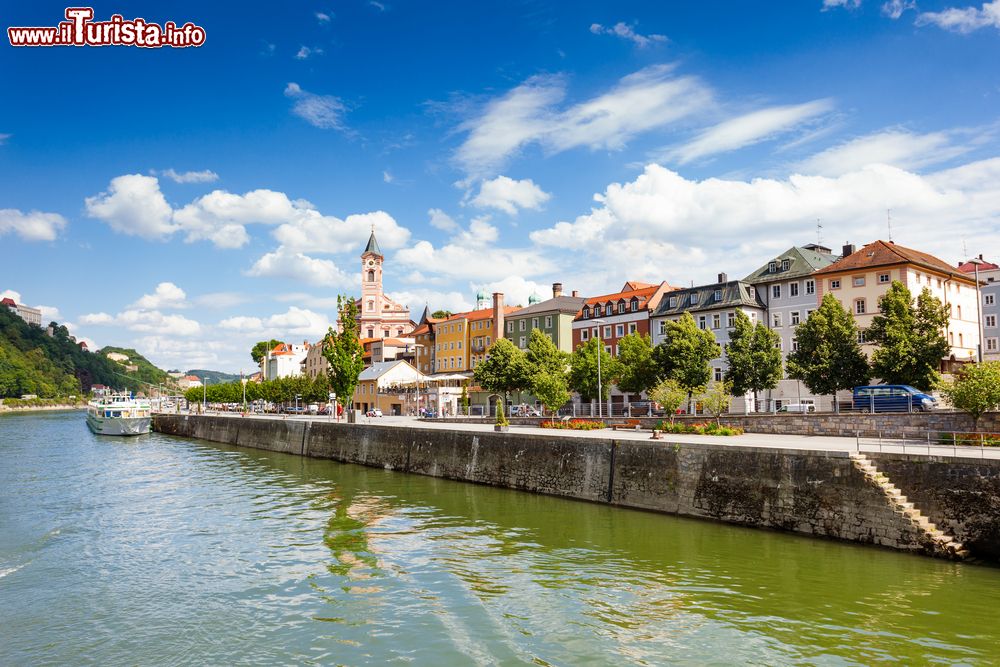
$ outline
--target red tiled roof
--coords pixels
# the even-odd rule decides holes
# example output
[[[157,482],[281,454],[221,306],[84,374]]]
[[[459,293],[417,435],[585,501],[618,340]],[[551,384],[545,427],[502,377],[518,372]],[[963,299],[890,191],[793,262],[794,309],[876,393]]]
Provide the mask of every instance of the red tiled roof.
[[[473,321],[493,318],[493,307],[456,314],[449,317],[446,321],[456,321],[462,319]],[[504,306],[504,315],[509,314],[518,310],[518,306]]]
[[[1,299],[0,301],[0,305],[12,306],[16,306],[16,302],[12,299],[8,297]]]
[[[944,274],[969,280],[968,276],[942,260],[932,255],[898,245],[894,243],[878,240],[864,246],[855,252],[814,273],[814,275],[825,275],[899,264],[912,264]]]
[[[974,274],[976,270],[976,263],[970,261],[961,264],[958,266],[958,270],[964,273]],[[981,273],[983,271],[994,270],[1000,268],[997,264],[989,262],[982,261],[978,265],[978,269]]]

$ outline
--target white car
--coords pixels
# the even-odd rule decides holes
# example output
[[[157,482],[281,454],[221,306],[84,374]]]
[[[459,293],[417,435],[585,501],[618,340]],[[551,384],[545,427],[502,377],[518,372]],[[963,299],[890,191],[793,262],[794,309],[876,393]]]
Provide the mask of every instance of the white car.
[[[377,408],[368,411],[366,414],[367,417],[383,417],[383,414],[381,410]]]
[[[816,411],[816,406],[811,403],[794,403],[782,406],[780,412],[797,413],[811,413]]]

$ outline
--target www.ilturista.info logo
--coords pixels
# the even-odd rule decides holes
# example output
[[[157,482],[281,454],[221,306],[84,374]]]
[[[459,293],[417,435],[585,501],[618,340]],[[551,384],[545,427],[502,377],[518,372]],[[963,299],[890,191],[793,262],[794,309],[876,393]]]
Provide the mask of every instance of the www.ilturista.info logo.
[[[148,23],[142,18],[127,20],[118,14],[112,15],[108,21],[93,21],[94,11],[89,7],[70,7],[65,10],[66,21],[61,21],[56,27],[9,27],[7,31],[10,43],[14,47],[91,46],[134,46],[146,48],[173,47],[177,48],[198,47],[204,44],[206,37],[205,29],[189,22],[181,26],[170,20],[163,25]]]

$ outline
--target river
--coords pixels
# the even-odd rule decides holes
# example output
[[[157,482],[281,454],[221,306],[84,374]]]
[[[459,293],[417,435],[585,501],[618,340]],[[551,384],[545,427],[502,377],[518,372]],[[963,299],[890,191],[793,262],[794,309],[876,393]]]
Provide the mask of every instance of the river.
[[[687,664],[989,664],[1000,659],[1000,569],[939,561],[878,549],[674,517],[154,434],[131,439],[93,436],[79,413],[0,415],[0,664],[261,664],[554,665]]]

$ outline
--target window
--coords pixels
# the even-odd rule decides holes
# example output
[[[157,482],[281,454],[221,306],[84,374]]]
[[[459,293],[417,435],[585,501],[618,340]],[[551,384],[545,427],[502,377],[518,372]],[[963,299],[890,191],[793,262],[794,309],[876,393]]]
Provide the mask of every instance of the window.
[[[592,330],[591,336],[595,338],[599,337],[598,336],[598,328],[596,327],[595,326]]]
[[[662,319],[659,323],[659,334],[664,335],[666,334],[667,326],[667,321]]]
[[[624,336],[624,325],[622,324],[618,324],[615,328],[615,333],[616,337],[620,337]]]
[[[888,273],[883,273],[878,275],[878,282],[881,284],[889,283],[890,281],[890,274]]]
[[[526,344],[526,337],[524,336],[520,336],[519,339],[519,346],[520,348],[524,348]]]
[[[789,284],[789,297],[795,297],[799,296],[799,282],[794,282]]]
[[[701,315],[698,320],[698,324],[699,328],[703,330],[707,328],[707,319],[705,315]]]
[[[990,327],[997,327],[997,320],[996,315],[985,315],[985,326]]]
[[[523,320],[523,319],[518,321],[518,330],[522,332],[526,330],[526,320]]]
[[[810,309],[811,310],[806,310],[806,312],[805,314],[807,319],[815,311]]]
[[[788,271],[790,266],[790,260],[788,259],[783,259],[781,263],[782,271]]]
[[[546,316],[545,319],[545,328],[551,328],[552,326],[552,317],[550,316]]]
[[[697,304],[699,300],[697,291],[691,294],[690,302],[693,305]]]
[[[487,336],[485,340],[485,344],[488,348],[490,346],[491,342],[491,337],[489,336]]]
[[[604,347],[605,351],[613,356],[614,356],[613,348],[609,345],[605,345]]]
[[[610,325],[603,327],[603,337],[606,338],[610,338],[611,336],[611,331],[612,329]]]
[[[669,308],[675,308],[677,304],[677,297],[673,296],[670,296],[668,304]]]
[[[805,291],[806,295],[813,295],[815,292],[815,281],[812,279],[810,279],[805,281]]]
[[[375,271],[373,270],[369,270],[368,275],[368,282],[375,282]]]
[[[986,350],[990,352],[996,352],[998,349],[998,339],[994,337],[986,338]]]
[[[375,309],[374,302],[373,300],[369,300],[367,303],[367,310],[372,311]]]
[[[721,315],[717,313],[712,315],[712,328],[717,330],[721,328]]]
[[[722,300],[722,290],[720,289],[716,289],[713,296],[715,302],[718,302]]]
[[[631,301],[631,311],[633,312],[637,312],[639,308],[639,301],[637,298],[633,297]]]
[[[772,313],[772,326],[779,329],[782,325],[782,318],[780,312]]]
[[[781,284],[776,284],[772,285],[771,292],[773,299],[781,299]]]
[[[959,333],[959,347],[964,347],[963,337],[963,333]]]
[[[861,287],[865,285],[865,276],[856,276],[852,278],[852,283],[854,287]]]
[[[590,317],[590,311],[589,307],[585,306],[582,311],[582,317],[586,319]]]
[[[984,300],[984,305],[994,305],[995,301],[995,295],[991,294],[987,294],[983,296]]]
[[[610,317],[613,313],[613,307],[611,303],[607,303],[605,307],[605,315]]]
[[[581,329],[581,340],[586,342],[589,338],[589,332],[587,329],[583,329],[582,331]]]
[[[855,314],[861,315],[866,313],[866,303],[865,299],[856,299],[855,302]]]
[[[791,343],[791,349],[793,352],[798,350],[798,345],[797,340],[793,339]]]
[[[508,333],[512,333],[514,330],[514,322],[512,321],[508,321],[506,325],[506,328]]]
[[[624,300],[621,300],[618,304],[618,313],[621,314],[625,313],[626,309],[626,304]]]
[[[457,349],[462,349],[462,341],[458,341],[457,344]]]
[[[721,382],[723,379],[723,372],[721,368],[717,367],[713,369],[714,373],[714,380],[717,382]]]
[[[727,328],[733,328],[735,323],[735,313],[731,312],[727,312]]]
[[[961,305],[958,305],[957,308],[957,313],[958,319],[962,319],[962,310]]]
[[[768,265],[768,272],[771,273],[775,273],[777,270],[777,262],[775,261],[771,261]]]
[[[532,329],[538,328],[538,322],[539,322],[538,318],[532,318],[532,323],[531,325]]]
[[[783,339],[779,338],[776,343],[776,348],[781,351],[784,352]]]
[[[840,279],[832,279],[830,282],[830,289],[833,290],[840,289],[841,285],[841,283]]]
[[[793,326],[797,326],[800,322],[800,315],[799,311],[792,311],[790,314],[790,324]]]
[[[634,323],[629,323],[628,328],[629,333],[632,334],[637,332],[637,324],[633,322]]]

